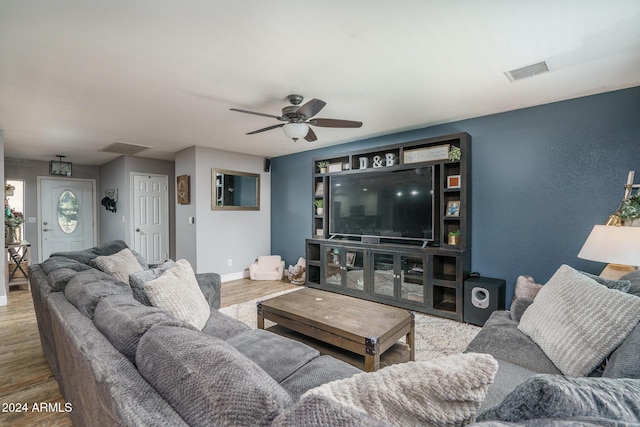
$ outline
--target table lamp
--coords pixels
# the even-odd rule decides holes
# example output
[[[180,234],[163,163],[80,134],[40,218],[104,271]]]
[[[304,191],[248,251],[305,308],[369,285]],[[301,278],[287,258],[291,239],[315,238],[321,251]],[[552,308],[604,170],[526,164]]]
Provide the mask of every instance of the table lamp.
[[[578,255],[579,258],[600,262],[609,263],[601,273],[600,277],[611,279],[618,279],[627,273],[636,269],[640,264],[640,227],[595,225],[580,251]]]

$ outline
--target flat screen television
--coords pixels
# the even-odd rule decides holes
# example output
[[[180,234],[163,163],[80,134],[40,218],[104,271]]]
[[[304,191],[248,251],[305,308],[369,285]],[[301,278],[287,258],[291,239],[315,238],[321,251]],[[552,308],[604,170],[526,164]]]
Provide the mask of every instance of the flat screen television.
[[[433,181],[433,167],[422,167],[403,170],[387,171],[383,170],[330,176],[329,185],[329,234],[333,236],[357,237],[368,236],[380,236],[381,240],[395,239],[427,242],[433,240]]]

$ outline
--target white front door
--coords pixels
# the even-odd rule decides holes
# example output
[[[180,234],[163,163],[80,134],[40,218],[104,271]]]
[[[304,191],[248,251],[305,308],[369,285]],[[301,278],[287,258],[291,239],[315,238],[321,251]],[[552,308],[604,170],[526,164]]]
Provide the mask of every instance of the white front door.
[[[95,208],[95,181],[69,178],[61,179],[42,177],[38,177],[39,204],[38,208],[40,249],[38,258],[40,262],[46,259],[54,252],[82,250],[96,246]]]
[[[132,193],[133,207],[132,213],[133,217],[133,248],[141,254],[149,264],[161,263],[169,257],[169,230],[168,207],[168,177],[164,175],[156,175],[133,173],[133,189]]]

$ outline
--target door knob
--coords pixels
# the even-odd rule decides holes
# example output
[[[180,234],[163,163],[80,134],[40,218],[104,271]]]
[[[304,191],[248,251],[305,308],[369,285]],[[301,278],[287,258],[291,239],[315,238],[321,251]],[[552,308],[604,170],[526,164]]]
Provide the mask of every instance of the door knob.
[[[138,228],[135,229],[136,232],[140,232],[140,229]]]
[[[51,230],[47,228],[45,228],[44,227],[43,232],[47,232]]]

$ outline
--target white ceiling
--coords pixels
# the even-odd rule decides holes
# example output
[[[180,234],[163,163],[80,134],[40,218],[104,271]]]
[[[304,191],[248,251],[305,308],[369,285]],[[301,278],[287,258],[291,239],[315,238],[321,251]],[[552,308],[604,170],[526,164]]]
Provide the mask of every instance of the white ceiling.
[[[4,129],[5,157],[49,160],[62,153],[73,163],[99,165],[118,156],[98,151],[115,141],[152,146],[138,156],[172,160],[174,152],[196,145],[271,157],[391,133],[640,85],[640,0],[540,0],[525,2],[509,0],[394,0],[180,0],[52,0],[46,1],[0,0],[0,129]],[[328,104],[316,117],[363,121],[360,129],[315,128],[318,142],[288,140],[279,129],[248,136],[244,133],[281,122],[274,119],[228,111],[231,107],[279,115],[289,93],[323,99]],[[503,72],[546,60],[551,72],[511,83]]]

